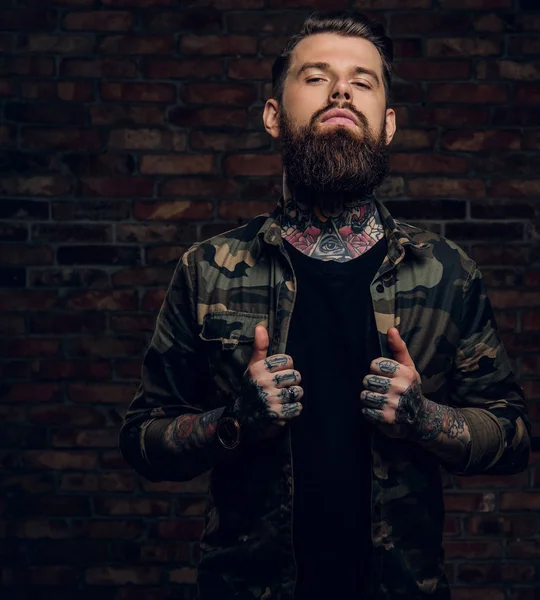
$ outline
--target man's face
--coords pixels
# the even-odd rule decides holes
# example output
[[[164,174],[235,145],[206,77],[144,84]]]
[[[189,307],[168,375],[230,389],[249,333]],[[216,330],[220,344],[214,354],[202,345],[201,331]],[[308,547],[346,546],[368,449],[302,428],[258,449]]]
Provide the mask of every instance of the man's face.
[[[323,195],[363,195],[371,193],[381,182],[387,171],[387,146],[395,130],[395,111],[387,110],[381,58],[375,46],[365,39],[326,33],[308,36],[295,47],[285,82],[281,106],[273,99],[267,102],[264,118],[266,127],[270,134],[281,139],[283,159],[289,185],[303,187]],[[346,113],[332,116],[333,109],[345,109]]]

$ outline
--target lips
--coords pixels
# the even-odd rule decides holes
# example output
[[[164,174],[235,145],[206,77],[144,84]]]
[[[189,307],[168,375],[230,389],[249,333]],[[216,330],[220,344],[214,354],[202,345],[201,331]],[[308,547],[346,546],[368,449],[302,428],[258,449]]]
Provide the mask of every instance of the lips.
[[[349,125],[351,124],[358,125],[357,119],[355,115],[351,112],[345,109],[332,109],[325,113],[320,123],[327,122]]]

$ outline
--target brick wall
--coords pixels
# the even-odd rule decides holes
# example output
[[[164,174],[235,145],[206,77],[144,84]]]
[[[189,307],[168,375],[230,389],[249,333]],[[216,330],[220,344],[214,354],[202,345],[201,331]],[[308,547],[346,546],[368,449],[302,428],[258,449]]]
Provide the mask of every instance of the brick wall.
[[[5,470],[0,482],[0,553],[5,599],[150,600],[193,597],[205,486],[204,477],[186,484],[151,484],[134,475],[115,448],[123,414],[137,385],[142,355],[176,261],[191,243],[233,226],[274,206],[280,190],[280,159],[260,120],[274,56],[313,8],[355,7],[369,11],[387,24],[396,41],[395,98],[399,130],[393,145],[392,173],[381,195],[396,215],[442,233],[461,244],[482,267],[505,340],[528,395],[535,435],[540,435],[540,293],[539,201],[540,187],[540,13],[534,0],[322,0],[318,3],[301,0],[3,0],[0,4],[1,181],[0,349],[1,353],[0,456]],[[531,600],[540,598],[540,463],[536,454],[528,471],[514,477],[446,479],[448,572],[458,600]]]

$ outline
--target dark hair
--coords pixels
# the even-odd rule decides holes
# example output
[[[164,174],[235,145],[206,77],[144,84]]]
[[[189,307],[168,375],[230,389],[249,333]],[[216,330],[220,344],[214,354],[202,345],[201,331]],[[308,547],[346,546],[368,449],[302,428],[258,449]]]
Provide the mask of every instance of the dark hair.
[[[390,99],[391,79],[391,68],[393,57],[393,44],[391,38],[387,36],[383,25],[375,21],[370,20],[366,15],[353,11],[334,11],[330,12],[316,12],[309,16],[302,26],[300,32],[292,36],[281,53],[276,59],[272,68],[272,76],[273,96],[280,101],[283,93],[284,82],[289,69],[292,53],[297,44],[303,39],[311,35],[319,33],[334,33],[344,36],[359,37],[370,41],[377,49],[382,59],[383,71],[383,78],[387,103]]]

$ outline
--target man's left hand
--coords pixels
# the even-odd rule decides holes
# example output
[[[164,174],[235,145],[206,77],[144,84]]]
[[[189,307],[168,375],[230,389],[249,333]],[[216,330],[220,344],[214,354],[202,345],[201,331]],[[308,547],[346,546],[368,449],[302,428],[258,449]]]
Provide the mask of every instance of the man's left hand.
[[[378,358],[372,361],[369,374],[363,380],[364,391],[362,391],[360,397],[363,404],[362,412],[368,420],[379,427],[389,437],[407,438],[421,441],[428,432],[423,430],[430,427],[422,417],[425,413],[427,399],[422,395],[421,386],[421,378],[408,351],[407,347],[396,328],[390,328],[387,333],[388,345],[394,356],[394,360],[383,357]]]

